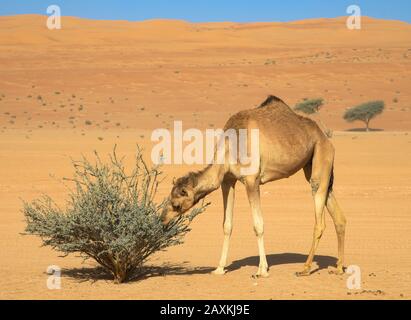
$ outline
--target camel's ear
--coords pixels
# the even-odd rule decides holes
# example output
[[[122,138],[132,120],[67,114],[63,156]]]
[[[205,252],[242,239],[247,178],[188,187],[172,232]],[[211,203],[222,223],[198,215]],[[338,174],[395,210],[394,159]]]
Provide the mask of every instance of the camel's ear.
[[[174,177],[172,182],[175,187],[176,184],[176,178]]]
[[[197,177],[193,177],[192,181],[192,185],[194,189],[198,184],[198,178]]]

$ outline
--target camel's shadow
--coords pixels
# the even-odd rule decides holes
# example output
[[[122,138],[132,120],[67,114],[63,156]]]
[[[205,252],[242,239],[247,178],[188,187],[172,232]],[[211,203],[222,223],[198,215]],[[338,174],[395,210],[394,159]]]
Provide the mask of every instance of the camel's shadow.
[[[128,282],[134,282],[157,277],[172,275],[183,276],[209,274],[216,268],[212,267],[190,267],[187,263],[179,264],[173,264],[167,263],[160,266],[149,266],[142,268],[138,274],[130,279]],[[86,281],[97,282],[95,281],[103,280],[108,281],[113,280],[113,277],[101,267],[86,267],[82,268],[62,269],[62,275],[75,279],[81,282]],[[267,260],[269,267],[280,265],[300,263],[303,264],[306,260],[307,256],[302,254],[292,253],[283,253],[279,254],[275,254],[267,255]],[[227,271],[230,272],[241,269],[242,267],[251,266],[257,268],[259,263],[259,256],[254,256],[234,261],[227,267]],[[336,257],[316,255],[314,260],[319,267],[311,272],[314,273],[331,266],[335,266],[337,261]]]
[[[292,264],[299,263],[304,264],[307,258],[307,255],[300,254],[294,253],[282,253],[280,254],[275,254],[267,255],[268,266],[271,267],[278,265]],[[227,267],[227,271],[234,271],[246,266],[258,266],[259,262],[259,256],[255,256],[233,261],[231,265]],[[319,267],[311,272],[314,273],[332,266],[336,266],[337,260],[335,257],[328,256],[316,255],[314,259],[318,266]]]

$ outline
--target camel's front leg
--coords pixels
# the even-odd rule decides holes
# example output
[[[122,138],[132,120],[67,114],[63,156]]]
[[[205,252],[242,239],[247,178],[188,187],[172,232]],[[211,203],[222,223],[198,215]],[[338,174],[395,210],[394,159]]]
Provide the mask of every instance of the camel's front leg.
[[[254,181],[246,184],[246,186],[249,202],[251,207],[254,224],[254,230],[256,235],[258,239],[258,243],[259,255],[260,259],[258,271],[256,274],[256,277],[269,277],[268,269],[268,265],[265,252],[263,234],[264,236],[264,227],[263,220],[260,203],[260,191],[258,182]]]
[[[233,211],[235,196],[235,188],[236,180],[224,180],[222,184],[222,188],[224,207],[224,222],[223,226],[224,234],[224,239],[222,253],[218,268],[212,272],[217,275],[222,275],[226,273],[225,268],[227,263],[227,259],[229,247],[230,238],[232,233],[233,223]]]

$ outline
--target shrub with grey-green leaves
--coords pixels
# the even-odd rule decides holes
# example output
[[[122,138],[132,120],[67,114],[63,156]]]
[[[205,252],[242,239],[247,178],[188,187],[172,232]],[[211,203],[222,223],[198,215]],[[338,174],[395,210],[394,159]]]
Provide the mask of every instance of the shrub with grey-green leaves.
[[[202,206],[193,210],[187,215],[182,215],[169,223],[165,228],[162,224],[160,216],[163,209],[166,204],[166,200],[158,204],[154,201],[160,181],[161,172],[158,167],[149,168],[143,159],[140,148],[136,156],[134,167],[131,172],[127,172],[122,160],[117,158],[115,148],[108,161],[104,163],[96,152],[93,163],[85,158],[80,161],[73,161],[74,175],[73,179],[64,179],[73,182],[73,188],[69,190],[69,195],[64,208],[60,207],[48,196],[33,201],[29,203],[25,202],[23,212],[26,219],[27,225],[25,234],[41,236],[44,246],[48,246],[67,255],[71,253],[77,253],[86,259],[95,259],[107,272],[112,273],[115,283],[121,283],[136,277],[142,270],[143,264],[149,256],[156,252],[181,243],[184,235],[190,230],[189,226],[194,217],[203,212],[206,206]]]

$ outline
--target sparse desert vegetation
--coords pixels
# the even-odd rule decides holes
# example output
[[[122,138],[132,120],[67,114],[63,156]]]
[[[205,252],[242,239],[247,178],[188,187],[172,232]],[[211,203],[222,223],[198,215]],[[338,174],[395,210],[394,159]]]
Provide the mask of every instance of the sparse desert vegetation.
[[[165,227],[161,224],[160,216],[166,201],[156,204],[154,201],[158,188],[161,173],[157,167],[151,168],[145,163],[140,152],[136,154],[134,167],[128,172],[114,150],[108,162],[103,162],[97,153],[91,162],[85,158],[79,161],[73,162],[74,176],[71,180],[75,185],[63,210],[49,197],[45,196],[39,200],[24,203],[24,213],[27,222],[26,233],[39,236],[43,239],[43,244],[59,251],[65,254],[78,253],[85,259],[93,259],[111,275],[116,283],[122,283],[139,275],[142,271],[143,263],[154,253],[174,245],[180,244],[184,235],[189,231],[189,224],[205,207],[194,209],[191,214],[181,216]]]
[[[298,103],[295,107],[294,110],[300,112],[307,114],[307,115],[316,114],[320,111],[320,109],[324,104],[324,99],[322,98],[317,98],[315,99],[307,99],[302,102]]]
[[[369,125],[372,119],[384,112],[385,106],[384,101],[371,101],[351,108],[346,111],[343,117],[348,122],[360,121],[364,122],[365,126],[365,130],[368,132],[370,129]]]
[[[318,115],[321,109],[324,104],[324,100],[323,98],[319,98],[311,99],[305,98],[302,102],[298,103],[294,108],[295,111],[305,113],[303,114],[310,115],[314,115],[316,116],[316,120],[322,128],[327,137],[331,138],[333,136],[333,132],[331,129],[324,125],[324,123],[320,120]]]

